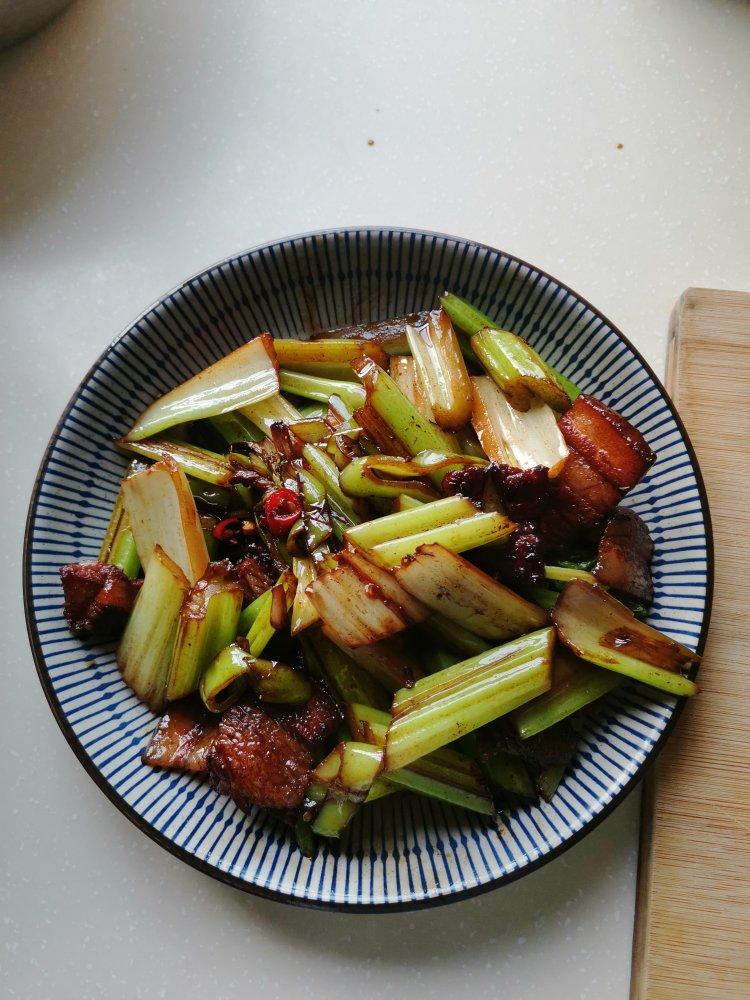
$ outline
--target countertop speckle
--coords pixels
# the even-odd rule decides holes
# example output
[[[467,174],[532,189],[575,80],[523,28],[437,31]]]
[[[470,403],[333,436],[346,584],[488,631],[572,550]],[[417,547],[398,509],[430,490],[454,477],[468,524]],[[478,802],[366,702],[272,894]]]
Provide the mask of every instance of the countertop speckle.
[[[19,564],[24,515],[36,468],[51,429],[79,379],[103,347],[151,301],[201,267],[245,246],[308,229],[366,223],[421,227],[474,237],[533,261],[584,294],[627,333],[658,372],[663,372],[668,312],[688,285],[747,288],[750,277],[750,134],[750,6],[730,0],[622,0],[618,3],[507,0],[503,3],[246,3],[241,0],[77,0],[49,28],[0,56],[0,309],[4,353],[2,575],[5,613],[2,811],[3,844],[1,963],[5,995],[23,1000],[113,998],[452,997],[467,994],[525,998],[622,998],[628,994],[637,840],[637,794],[564,857],[503,890],[447,908],[382,917],[316,913],[247,897],[192,871],[146,839],[101,795],[69,751],[43,700],[24,633]]]

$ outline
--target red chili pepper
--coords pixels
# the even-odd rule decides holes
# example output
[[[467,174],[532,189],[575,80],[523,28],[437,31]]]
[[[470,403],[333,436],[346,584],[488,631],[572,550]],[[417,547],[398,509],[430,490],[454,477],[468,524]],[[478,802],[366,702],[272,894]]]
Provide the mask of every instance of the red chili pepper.
[[[234,516],[230,516],[218,522],[214,527],[212,531],[213,537],[219,541],[225,543],[236,543],[238,538],[242,533],[243,521],[240,517]]]
[[[268,528],[272,535],[279,537],[286,536],[291,528],[299,519],[302,513],[302,504],[298,495],[290,489],[280,488],[268,495],[264,503],[264,507]]]

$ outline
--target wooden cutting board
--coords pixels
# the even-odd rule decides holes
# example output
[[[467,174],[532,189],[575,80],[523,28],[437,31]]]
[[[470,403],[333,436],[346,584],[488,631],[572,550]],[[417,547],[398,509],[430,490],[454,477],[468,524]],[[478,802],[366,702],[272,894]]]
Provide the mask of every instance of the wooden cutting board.
[[[750,294],[690,288],[677,303],[672,319],[667,384],[697,452],[709,496],[716,553],[714,602],[708,642],[698,679],[702,692],[690,701],[645,786],[631,990],[631,1000],[750,999]]]

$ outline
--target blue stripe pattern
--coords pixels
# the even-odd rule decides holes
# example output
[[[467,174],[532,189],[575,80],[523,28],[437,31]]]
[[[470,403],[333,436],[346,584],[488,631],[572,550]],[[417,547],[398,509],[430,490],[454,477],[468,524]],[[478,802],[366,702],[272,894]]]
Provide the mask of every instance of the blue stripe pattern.
[[[609,700],[601,718],[586,725],[577,759],[551,804],[518,809],[500,826],[449,806],[410,796],[389,798],[362,810],[342,844],[326,844],[314,860],[302,858],[286,827],[261,809],[247,815],[196,777],[160,772],[143,766],[139,758],[154,726],[154,716],[124,686],[115,663],[113,645],[96,645],[70,635],[63,619],[58,569],[67,562],[96,558],[125,463],[110,444],[153,399],[267,328],[278,337],[303,337],[313,331],[401,314],[433,306],[444,288],[456,292],[526,339],[571,379],[635,422],[658,453],[658,461],[627,501],[648,523],[656,543],[652,624],[694,649],[699,645],[710,595],[706,512],[690,451],[660,387],[616,330],[569,289],[517,259],[472,242],[436,234],[386,229],[367,229],[314,234],[270,244],[222,262],[167,295],[109,347],[75,395],[49,446],[30,514],[26,553],[31,634],[40,656],[41,679],[69,727],[77,749],[100,774],[119,803],[178,848],[246,888],[323,905],[393,906],[446,898],[508,880],[555,854],[606,811],[651,755],[674,714],[675,699],[633,686]]]

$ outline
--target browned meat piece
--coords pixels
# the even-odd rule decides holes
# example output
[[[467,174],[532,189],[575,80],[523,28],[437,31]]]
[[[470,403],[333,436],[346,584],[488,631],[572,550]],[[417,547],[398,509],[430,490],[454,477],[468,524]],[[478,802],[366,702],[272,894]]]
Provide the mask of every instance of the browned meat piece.
[[[655,455],[640,432],[621,416],[593,397],[581,395],[559,420],[558,424],[567,444],[581,456],[606,480],[624,491],[632,488],[642,477],[655,460]]]
[[[326,691],[319,685],[314,685],[312,695],[305,704],[295,708],[279,705],[266,705],[263,709],[288,731],[309,746],[314,746],[324,741],[334,733],[342,720],[342,714]]]
[[[650,566],[654,546],[647,527],[643,520],[631,510],[619,506],[609,520],[599,543],[597,563],[594,572],[595,577],[602,583],[649,606],[653,598],[653,587]]]
[[[243,587],[248,600],[252,601],[274,585],[275,580],[257,558],[249,555],[236,565],[236,570],[239,581]]]
[[[418,326],[424,324],[429,317],[429,310],[400,317],[387,319],[365,324],[358,324],[314,333],[310,336],[312,340],[327,339],[357,339],[371,342],[384,343],[401,339],[406,339],[406,325]]]
[[[71,564],[63,567],[60,572],[64,595],[64,614],[72,631],[78,634],[98,633],[107,634],[117,632],[123,625],[132,608],[142,581],[128,579],[119,567],[98,562]]]
[[[569,763],[575,754],[579,739],[567,719],[534,736],[522,741],[512,728],[502,721],[479,729],[477,737],[477,746],[480,760],[489,761],[497,752],[504,752],[519,757],[531,768],[540,770]]]
[[[604,479],[596,469],[582,456],[572,449],[555,484],[557,504],[555,506],[574,523],[581,525],[592,525],[601,520],[604,515],[614,508],[621,498],[621,491]]]
[[[241,808],[246,809],[253,805],[282,810],[295,809],[301,805],[310,777],[313,760],[309,750],[275,720],[259,709],[249,704],[238,704],[227,710],[222,717],[217,734],[208,753],[208,769],[212,783],[220,792],[230,795]]]
[[[207,753],[219,729],[219,718],[206,710],[197,698],[188,698],[170,705],[155,729],[150,743],[143,755],[143,762],[153,767],[174,769],[194,773],[204,773],[208,770]]]

